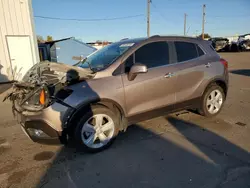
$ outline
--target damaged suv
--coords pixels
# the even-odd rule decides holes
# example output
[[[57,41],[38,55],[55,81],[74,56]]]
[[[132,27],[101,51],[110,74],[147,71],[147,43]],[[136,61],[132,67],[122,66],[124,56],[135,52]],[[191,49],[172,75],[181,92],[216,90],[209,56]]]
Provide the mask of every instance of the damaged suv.
[[[82,146],[91,151],[99,151],[109,146],[120,131],[125,131],[128,125],[168,113],[188,109],[195,109],[204,116],[213,116],[219,113],[226,98],[228,85],[228,63],[215,52],[210,42],[195,38],[163,36],[153,36],[149,38],[128,39],[117,42],[102,48],[74,66],[69,66],[64,64],[47,62],[40,63],[31,68],[24,77],[22,82],[14,83],[13,92],[6,97],[13,102],[13,110],[24,131],[33,141],[46,144],[66,143],[72,137]]]
[[[229,51],[230,49],[230,44],[228,39],[227,38],[215,37],[216,38],[211,38],[208,40],[212,42],[212,45],[217,52],[225,51]]]

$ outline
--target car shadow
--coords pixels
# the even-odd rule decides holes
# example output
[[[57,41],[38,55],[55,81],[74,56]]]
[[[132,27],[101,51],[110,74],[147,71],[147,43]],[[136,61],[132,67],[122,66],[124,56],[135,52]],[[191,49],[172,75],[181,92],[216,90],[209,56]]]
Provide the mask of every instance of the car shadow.
[[[250,76],[250,69],[241,69],[237,70],[234,70],[230,71],[230,73],[237,74],[237,75]]]
[[[192,122],[172,117],[168,117],[166,118],[176,129],[176,130],[190,142],[194,144],[201,152],[206,153],[207,156],[215,162],[216,162],[216,159],[215,159],[203,150],[203,146],[208,147],[213,147],[213,149],[217,152],[222,153],[225,155],[230,156],[240,161],[245,161],[250,164],[249,152],[246,151],[235,145],[219,135],[218,134],[211,131]],[[216,125],[221,128],[224,127],[224,129],[230,128],[228,124],[224,125],[220,124]],[[186,130],[188,126],[188,130],[186,132]]]
[[[250,165],[250,157],[249,153],[219,135],[201,127],[199,125],[174,117],[167,116],[165,121],[170,123],[167,127],[171,125],[178,133],[165,130],[159,133],[153,132],[154,128],[150,130],[139,124],[134,125],[129,127],[126,133],[122,133],[117,137],[116,141],[110,148],[99,153],[87,153],[80,148],[73,145],[61,148],[57,153],[55,158],[48,169],[40,180],[36,187],[41,187],[45,188],[50,187],[109,187],[113,188],[142,187],[183,187],[187,188],[214,187],[218,187],[225,182],[227,174],[227,169],[246,164]]]

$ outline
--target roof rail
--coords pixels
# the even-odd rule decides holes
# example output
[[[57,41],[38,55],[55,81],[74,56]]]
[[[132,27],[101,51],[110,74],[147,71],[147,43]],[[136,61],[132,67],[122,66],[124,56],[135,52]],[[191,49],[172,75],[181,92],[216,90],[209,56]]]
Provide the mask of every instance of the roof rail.
[[[160,35],[154,35],[148,38],[160,37]]]
[[[196,39],[202,39],[198,37],[187,36],[179,35],[154,35],[148,38],[162,37],[174,38],[176,37],[179,38],[177,37],[181,38],[185,38]]]
[[[129,39],[130,38],[124,38],[119,41],[121,41]]]

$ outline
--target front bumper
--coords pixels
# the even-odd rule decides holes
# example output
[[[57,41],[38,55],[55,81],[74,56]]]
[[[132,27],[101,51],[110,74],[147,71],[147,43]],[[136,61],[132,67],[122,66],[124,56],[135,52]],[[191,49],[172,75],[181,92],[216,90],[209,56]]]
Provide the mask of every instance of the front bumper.
[[[32,121],[26,121],[25,123],[21,123],[21,127],[22,129],[29,138],[34,142],[36,142],[42,144],[54,145],[61,144],[62,136],[62,132],[59,132],[50,127],[46,122],[39,120],[36,120]]]
[[[38,112],[30,112],[26,111],[18,114],[18,121],[21,125],[21,127],[25,133],[32,141],[43,144],[64,144],[66,143],[66,139],[63,133],[64,131],[64,126],[63,128],[65,114],[68,109],[68,108],[60,104],[56,103],[55,103],[49,107]]]

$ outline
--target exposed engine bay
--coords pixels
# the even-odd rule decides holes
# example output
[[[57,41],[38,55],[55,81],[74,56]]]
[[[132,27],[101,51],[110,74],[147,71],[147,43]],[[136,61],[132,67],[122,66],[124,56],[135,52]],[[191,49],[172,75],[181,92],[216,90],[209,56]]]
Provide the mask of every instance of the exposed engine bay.
[[[12,92],[7,95],[3,100],[9,99],[12,103],[12,111],[15,116],[16,112],[22,113],[24,111],[37,112],[47,107],[55,101],[61,101],[63,104],[62,99],[68,97],[66,96],[72,92],[67,87],[67,86],[78,83],[87,79],[91,79],[96,75],[89,69],[84,69],[79,67],[66,65],[61,63],[46,62],[42,62],[33,66],[26,74],[20,82],[15,82],[12,88]]]

